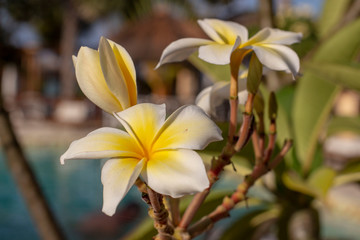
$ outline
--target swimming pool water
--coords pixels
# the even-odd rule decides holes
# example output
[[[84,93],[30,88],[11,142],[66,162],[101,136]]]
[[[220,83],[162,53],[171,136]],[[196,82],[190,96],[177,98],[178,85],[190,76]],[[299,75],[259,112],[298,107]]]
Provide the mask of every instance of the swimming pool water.
[[[98,160],[81,160],[69,161],[64,165],[60,164],[59,158],[65,149],[60,149],[49,148],[45,149],[37,148],[26,149],[26,154],[33,170],[53,212],[57,219],[67,238],[72,240],[85,239],[117,239],[126,233],[134,224],[139,222],[147,215],[144,203],[141,202],[140,194],[137,190],[133,188],[119,205],[117,215],[111,218],[101,212],[102,204],[102,185],[100,179],[102,161]],[[19,239],[36,240],[40,238],[29,214],[22,198],[9,171],[3,154],[0,154],[0,240],[14,240]]]

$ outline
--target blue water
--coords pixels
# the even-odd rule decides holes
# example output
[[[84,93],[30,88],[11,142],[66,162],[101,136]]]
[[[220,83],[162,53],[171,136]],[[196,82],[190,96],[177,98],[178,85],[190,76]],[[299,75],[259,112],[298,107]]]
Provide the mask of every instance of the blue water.
[[[117,239],[123,235],[135,224],[139,222],[147,215],[144,203],[141,202],[140,193],[134,188],[129,192],[125,198],[120,204],[117,211],[118,216],[110,218],[105,215],[101,212],[102,204],[102,185],[100,179],[101,168],[103,163],[99,160],[79,160],[69,161],[64,165],[60,165],[59,156],[63,153],[65,149],[50,149],[52,148],[36,149],[33,148],[26,151],[30,164],[38,179],[38,181],[49,203],[52,210],[60,224],[67,238],[71,240],[86,239]],[[24,202],[19,192],[9,171],[3,154],[0,154],[0,240],[15,240],[20,239],[35,240],[40,238],[28,212]]]

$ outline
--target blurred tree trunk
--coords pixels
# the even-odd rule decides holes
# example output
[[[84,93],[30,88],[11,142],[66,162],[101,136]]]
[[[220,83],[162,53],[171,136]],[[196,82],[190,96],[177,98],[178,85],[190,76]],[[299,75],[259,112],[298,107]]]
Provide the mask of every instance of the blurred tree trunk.
[[[62,31],[60,42],[60,71],[61,93],[61,98],[73,98],[75,94],[75,88],[76,84],[72,61],[72,56],[75,48],[77,32],[77,27],[78,19],[76,10],[72,0],[65,0],[64,3],[64,9]]]
[[[42,239],[51,240],[59,240],[64,239],[63,234],[53,215],[52,214],[48,205],[32,171],[26,159],[22,149],[16,137],[9,117],[9,113],[5,110],[3,103],[2,96],[0,95],[0,139],[6,159],[6,162],[19,190],[23,197],[40,235]],[[0,92],[1,94],[1,82],[2,66],[0,61]]]
[[[274,27],[275,25],[275,21],[273,5],[273,0],[260,0],[259,4],[260,20],[260,24],[261,28],[270,27]]]

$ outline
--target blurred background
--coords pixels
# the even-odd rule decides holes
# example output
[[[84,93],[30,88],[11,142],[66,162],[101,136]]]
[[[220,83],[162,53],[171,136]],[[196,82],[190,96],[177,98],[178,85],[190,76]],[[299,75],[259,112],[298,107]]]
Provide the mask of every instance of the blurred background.
[[[67,239],[118,239],[127,234],[148,215],[137,189],[130,192],[119,206],[116,215],[111,218],[101,213],[102,199],[102,189],[100,178],[102,162],[97,160],[73,161],[61,167],[59,158],[73,140],[80,138],[100,126],[117,126],[112,117],[101,111],[82,94],[76,82],[71,55],[76,55],[81,45],[97,49],[100,36],[104,36],[125,47],[133,59],[137,73],[139,102],[167,103],[168,114],[181,105],[194,103],[197,93],[219,79],[218,75],[206,70],[208,66],[196,59],[179,63],[166,65],[154,70],[164,48],[173,41],[187,37],[207,38],[195,20],[205,18],[217,18],[237,22],[247,27],[251,36],[264,26],[271,26],[295,32],[302,32],[304,37],[302,43],[292,46],[301,58],[310,59],[322,41],[332,35],[330,29],[337,26],[341,29],[341,17],[360,4],[356,1],[344,0],[343,10],[325,8],[325,0],[199,0],[195,1],[173,0],[111,0],[105,1],[84,0],[0,0],[0,69],[2,108],[8,115],[15,134],[22,147],[26,160],[33,172],[56,220]],[[2,151],[0,155],[0,240],[25,239],[41,239],[15,180],[20,173],[11,170],[11,162]],[[341,218],[328,215],[321,235],[328,239],[360,239],[360,214],[358,180],[350,188],[332,194],[342,196],[352,193],[355,200],[338,207]],[[342,169],[348,159],[360,158],[360,140],[357,134],[349,134],[344,138],[332,138],[322,143],[323,157],[334,169]],[[358,89],[346,85],[334,102],[331,112],[344,117],[359,117],[360,99]],[[295,88],[295,83],[287,76],[282,75],[267,83],[267,88],[276,91],[290,85]],[[360,13],[358,7],[354,15],[352,20],[357,19]],[[359,118],[355,118],[355,126],[359,125]],[[352,38],[360,38],[355,33]],[[357,54],[357,72],[359,59]],[[1,136],[2,144],[5,137]],[[223,188],[233,186],[229,184]]]

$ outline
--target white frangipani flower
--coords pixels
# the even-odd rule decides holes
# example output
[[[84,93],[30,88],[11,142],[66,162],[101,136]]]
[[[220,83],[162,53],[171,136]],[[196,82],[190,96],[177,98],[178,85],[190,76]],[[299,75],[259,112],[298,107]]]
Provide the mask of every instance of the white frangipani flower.
[[[108,159],[102,168],[101,179],[104,187],[103,200],[103,212],[110,216],[114,214],[117,206],[139,176],[151,188],[156,192],[176,198],[202,191],[209,186],[209,182],[204,165],[201,158],[194,150],[204,149],[210,142],[222,140],[221,131],[206,115],[198,106],[185,106],[178,109],[165,120],[165,105],[158,105],[145,103],[136,105],[125,110],[114,114],[127,131],[111,128],[101,128],[92,132],[85,137],[72,143],[69,148],[61,157],[60,161],[63,165],[65,160],[78,159]]]
[[[166,47],[157,66],[158,67],[165,63],[181,61],[186,59],[194,52],[198,49],[198,57],[210,63],[222,65],[231,63],[230,58],[232,53],[237,50],[242,50],[244,55],[254,51],[260,62],[269,69],[291,72],[296,77],[300,67],[298,55],[293,50],[286,46],[300,41],[302,37],[301,33],[290,32],[277,29],[265,28],[260,31],[248,40],[248,32],[246,28],[238,23],[213,19],[198,20],[200,26],[211,39],[211,40],[195,38],[186,38],[175,41]]]
[[[98,50],[94,50],[87,47],[81,47],[77,56],[73,56],[73,60],[77,79],[79,85],[84,94],[94,103],[108,113],[118,112],[123,110],[136,104],[137,100],[136,75],[134,64],[128,52],[121,46],[108,39],[101,37]]]
[[[221,110],[224,103],[229,101],[230,81],[219,81],[208,87],[202,90],[197,96],[195,101],[196,105],[203,109],[208,115],[215,119],[224,118],[224,116],[219,116],[218,111],[220,108]],[[238,104],[244,105],[247,99],[248,93],[246,85],[247,71],[242,71],[239,76],[238,85]],[[240,119],[242,118],[237,118]]]

